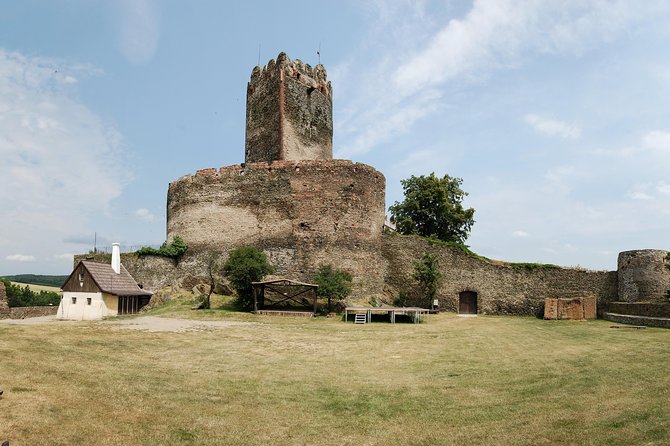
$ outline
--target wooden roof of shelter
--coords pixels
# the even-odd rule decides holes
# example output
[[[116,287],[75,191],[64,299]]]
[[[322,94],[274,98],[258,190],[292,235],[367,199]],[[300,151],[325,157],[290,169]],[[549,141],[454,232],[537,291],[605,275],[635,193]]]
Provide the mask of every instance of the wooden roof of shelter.
[[[317,307],[317,295],[316,291],[319,285],[304,283],[290,279],[280,278],[266,281],[252,282],[253,293],[254,297],[254,311],[256,311],[277,306],[284,308],[305,308],[307,302],[306,295],[311,295],[312,299],[310,306],[315,314]],[[272,296],[279,296],[278,299],[266,295],[266,291],[271,293]]]
[[[283,278],[268,280],[266,281],[252,282],[252,285],[272,284],[276,285],[293,286],[299,286],[318,287],[318,285],[305,283],[289,279]]]
[[[141,289],[135,280],[125,268],[122,264],[118,275],[109,264],[83,260],[79,262],[61,288],[65,291],[78,291],[73,279],[79,268],[80,265],[89,272],[90,276],[101,292],[118,296],[150,296],[154,293]]]

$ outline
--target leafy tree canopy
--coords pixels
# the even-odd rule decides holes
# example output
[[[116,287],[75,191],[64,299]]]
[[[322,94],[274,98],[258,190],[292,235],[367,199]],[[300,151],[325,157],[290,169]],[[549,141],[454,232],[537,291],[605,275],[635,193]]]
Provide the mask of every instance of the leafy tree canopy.
[[[439,263],[437,257],[434,255],[429,253],[425,253],[421,261],[414,264],[414,271],[412,276],[428,299],[429,307],[431,306],[442,278],[442,274],[439,270]]]
[[[395,202],[389,209],[398,231],[402,234],[416,234],[426,237],[434,238],[447,242],[454,242],[463,244],[467,238],[474,222],[474,208],[463,209],[462,202],[467,193],[461,189],[462,179],[458,178],[453,178],[446,174],[441,178],[436,177],[433,172],[428,176],[412,176],[408,179],[401,180],[405,197],[404,202]]]
[[[351,288],[352,276],[348,272],[334,268],[331,264],[326,264],[320,266],[313,279],[315,284],[319,286],[317,290],[317,295],[328,298],[329,311],[331,308],[331,300],[340,301],[350,294],[352,287]]]
[[[251,310],[253,307],[253,299],[252,282],[260,281],[268,274],[272,273],[273,269],[264,253],[254,246],[243,246],[231,251],[223,267],[224,273],[237,293],[238,298],[237,303],[240,308],[246,310]]]

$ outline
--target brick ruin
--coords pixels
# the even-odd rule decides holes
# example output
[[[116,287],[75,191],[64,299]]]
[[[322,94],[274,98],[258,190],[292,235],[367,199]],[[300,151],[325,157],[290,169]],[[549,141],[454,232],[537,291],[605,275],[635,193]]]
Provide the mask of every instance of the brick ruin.
[[[569,299],[546,298],[544,306],[544,319],[551,320],[559,320],[563,319],[574,320],[585,320],[597,318],[596,301],[595,297],[577,297],[579,298]]]
[[[220,270],[229,250],[245,244],[255,245],[266,253],[276,270],[272,278],[283,277],[310,282],[320,264],[329,263],[350,273],[355,280],[350,302],[360,304],[391,303],[402,293],[410,297],[408,304],[427,306],[431,303],[422,301],[412,276],[414,265],[428,251],[438,256],[443,277],[437,296],[440,309],[458,311],[463,294],[476,295],[476,312],[482,314],[543,315],[545,298],[596,301],[598,312],[616,300],[662,302],[665,290],[670,289],[670,273],[666,251],[629,251],[620,255],[618,271],[593,271],[571,268],[528,267],[485,259],[446,244],[433,242],[419,237],[384,233],[385,205],[385,177],[371,166],[332,158],[332,88],[323,65],[311,67],[282,53],[264,67],[254,67],[248,84],[245,162],[237,165],[203,169],[170,182],[167,195],[167,241],[179,235],[190,248],[178,261],[154,256],[121,255],[124,266],[145,288],[155,290],[169,286],[189,290],[201,283],[210,284],[210,272],[221,289],[227,283]],[[75,261],[88,256],[76,256]]]

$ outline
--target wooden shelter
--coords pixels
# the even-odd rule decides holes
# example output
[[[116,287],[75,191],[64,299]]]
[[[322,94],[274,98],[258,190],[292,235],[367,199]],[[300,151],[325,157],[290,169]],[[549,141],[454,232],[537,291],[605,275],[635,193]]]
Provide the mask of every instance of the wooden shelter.
[[[277,279],[265,281],[257,282],[252,282],[254,305],[254,312],[265,310],[296,311],[309,311],[313,313],[317,313],[317,293],[318,285],[304,283],[288,279]]]

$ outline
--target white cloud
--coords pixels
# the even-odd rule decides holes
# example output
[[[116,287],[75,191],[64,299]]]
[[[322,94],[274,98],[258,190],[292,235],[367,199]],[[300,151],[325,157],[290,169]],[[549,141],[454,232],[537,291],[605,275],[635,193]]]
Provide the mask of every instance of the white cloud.
[[[485,81],[498,72],[516,69],[532,56],[550,54],[575,58],[610,41],[633,26],[642,18],[664,7],[662,3],[652,2],[640,6],[638,2],[628,1],[605,2],[597,0],[568,0],[563,2],[498,0],[476,0],[468,12],[459,17],[428,13],[426,2],[380,1],[363,6],[378,17],[357,53],[332,70],[338,90],[340,104],[335,126],[337,156],[354,157],[363,155],[414,130],[417,123],[443,112],[450,93],[460,91],[464,85]],[[553,136],[575,139],[580,136],[580,128],[560,121],[530,117],[537,130]],[[354,70],[357,65],[364,65],[366,70]]]
[[[645,147],[651,150],[656,151],[660,153],[666,153],[670,154],[670,132],[667,132],[658,130],[654,130],[647,133],[643,138],[643,143]]]
[[[633,200],[649,201],[654,199],[649,190],[651,185],[647,183],[643,183],[641,184],[637,184],[633,186],[632,190],[629,190],[626,195],[629,198]]]
[[[89,231],[88,222],[92,216],[104,215],[113,199],[119,196],[129,178],[122,160],[121,137],[115,129],[104,122],[92,111],[79,101],[73,84],[66,79],[70,75],[84,78],[100,71],[83,65],[75,65],[52,59],[25,56],[19,53],[10,53],[0,49],[0,186],[0,201],[3,207],[2,230],[8,242],[6,249],[20,252],[28,248],[46,258],[48,250],[55,250],[68,233]]]
[[[419,149],[415,150],[409,150],[404,158],[395,163],[391,167],[391,172],[403,175],[424,175],[431,172],[437,173],[435,175],[441,176],[445,170],[449,162],[448,157],[434,149]]]
[[[557,136],[566,139],[578,139],[581,133],[580,129],[576,126],[561,121],[543,117],[535,114],[528,114],[524,117],[524,121],[533,127],[538,132],[550,136]]]
[[[14,262],[18,262],[22,263],[29,262],[33,262],[36,260],[34,256],[30,255],[26,255],[17,254],[13,255],[8,255],[5,259]]]
[[[670,184],[665,182],[666,181],[662,181],[658,182],[657,187],[658,192],[663,194],[670,195]]]
[[[431,38],[428,44],[406,62],[398,67],[393,77],[394,85],[406,94],[411,94],[428,86],[441,84],[454,78],[480,73],[481,71],[514,66],[528,51],[544,53],[581,53],[585,50],[611,38],[614,34],[630,25],[638,16],[637,12],[648,8],[636,8],[636,3],[623,1],[611,2],[577,0],[558,2],[520,2],[512,0],[479,0],[474,2],[471,10],[461,19],[451,19]]]
[[[642,191],[632,191],[627,194],[627,198],[628,197],[634,200],[644,200],[644,201],[653,199],[653,197],[647,193]]]
[[[74,257],[75,254],[71,253],[64,253],[62,254],[58,254],[53,256],[55,259],[66,260],[72,261]]]
[[[529,234],[525,231],[521,230],[517,230],[512,233],[513,238],[514,237],[519,238],[524,238],[529,237]]]
[[[118,30],[119,47],[121,52],[128,61],[135,64],[143,64],[152,59],[157,50],[160,35],[158,15],[158,8],[154,0],[121,0],[115,3],[118,9],[118,18],[117,22]]]
[[[149,209],[141,208],[135,211],[135,216],[139,219],[146,222],[151,223],[155,222],[158,218],[148,210]]]

